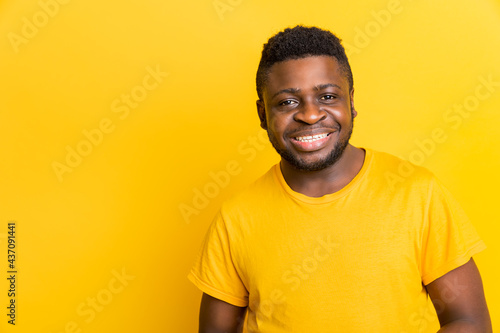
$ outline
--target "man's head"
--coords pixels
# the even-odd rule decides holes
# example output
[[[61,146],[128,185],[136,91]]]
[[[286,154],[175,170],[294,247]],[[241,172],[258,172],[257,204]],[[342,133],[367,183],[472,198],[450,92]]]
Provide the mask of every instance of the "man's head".
[[[353,82],[349,63],[339,39],[329,32],[316,28],[297,27],[278,33],[265,44],[257,75],[257,89],[259,96],[257,106],[262,128],[267,130],[270,141],[282,158],[282,162],[295,169],[305,171],[315,171],[324,169],[334,164],[339,160],[348,144],[352,131],[353,119],[356,115],[353,104]]]

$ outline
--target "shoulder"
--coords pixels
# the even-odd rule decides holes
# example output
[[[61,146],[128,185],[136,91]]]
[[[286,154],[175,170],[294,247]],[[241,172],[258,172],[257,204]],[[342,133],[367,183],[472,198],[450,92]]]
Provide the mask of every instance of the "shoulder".
[[[276,168],[280,165],[276,164],[271,167],[261,176],[245,187],[236,192],[229,198],[222,203],[221,210],[224,214],[232,211],[246,209],[255,209],[256,207],[260,207],[277,195],[282,190],[276,176]]]
[[[250,229],[255,225],[256,221],[260,221],[270,212],[274,211],[278,205],[282,204],[283,200],[278,200],[279,197],[285,197],[276,176],[276,164],[265,173],[257,179],[222,202],[216,219],[217,223],[224,225],[224,227],[230,238],[239,239],[248,234]]]
[[[423,186],[427,188],[437,181],[436,176],[431,171],[424,167],[415,164],[389,153],[377,151],[371,149],[367,149],[372,156],[370,177],[381,179],[384,183],[390,189],[420,186]]]

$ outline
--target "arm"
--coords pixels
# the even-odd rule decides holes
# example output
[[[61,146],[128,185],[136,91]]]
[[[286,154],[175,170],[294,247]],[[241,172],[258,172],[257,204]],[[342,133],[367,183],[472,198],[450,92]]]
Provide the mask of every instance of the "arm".
[[[491,322],[483,290],[483,286],[479,272],[472,258],[469,262],[451,271],[430,283],[426,287],[437,313],[441,327],[440,332],[447,332],[488,333],[492,332]]]
[[[238,307],[225,302],[204,293],[201,301],[199,321],[199,333],[237,333],[241,332],[247,308],[245,307]]]

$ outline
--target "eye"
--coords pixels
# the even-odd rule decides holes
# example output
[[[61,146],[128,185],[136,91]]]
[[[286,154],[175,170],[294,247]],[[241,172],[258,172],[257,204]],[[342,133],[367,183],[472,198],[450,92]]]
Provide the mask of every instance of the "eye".
[[[323,100],[333,100],[337,97],[336,96],[332,94],[328,94],[323,96],[320,98]]]
[[[281,102],[278,104],[281,106],[288,106],[296,103],[296,101],[292,100],[285,100]]]

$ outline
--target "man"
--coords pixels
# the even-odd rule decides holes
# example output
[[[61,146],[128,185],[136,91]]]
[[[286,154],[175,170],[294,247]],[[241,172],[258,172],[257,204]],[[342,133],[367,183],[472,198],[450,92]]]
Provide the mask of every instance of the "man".
[[[313,27],[298,26],[276,34],[265,44],[257,73],[258,113],[262,128],[266,130],[272,144],[281,157],[281,161],[245,190],[224,203],[211,225],[189,279],[204,292],[200,312],[200,332],[239,332],[242,326],[250,332],[491,332],[491,325],[480,276],[472,256],[486,247],[456,202],[430,172],[388,154],[352,146],[349,142],[357,112],[354,107],[352,73],[340,40],[329,32]],[[407,171],[404,180],[396,185],[389,179],[403,168]]]

